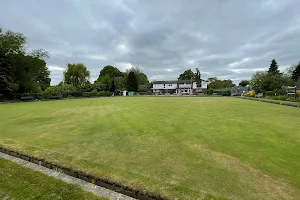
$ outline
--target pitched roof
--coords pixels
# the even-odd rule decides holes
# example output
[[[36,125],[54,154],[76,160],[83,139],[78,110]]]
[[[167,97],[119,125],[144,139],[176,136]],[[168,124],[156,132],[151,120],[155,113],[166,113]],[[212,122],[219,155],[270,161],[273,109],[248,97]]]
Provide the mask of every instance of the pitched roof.
[[[167,81],[153,81],[153,84],[173,84],[174,83],[175,84],[180,83],[178,84],[183,83],[190,83],[193,81],[189,80],[171,80]]]

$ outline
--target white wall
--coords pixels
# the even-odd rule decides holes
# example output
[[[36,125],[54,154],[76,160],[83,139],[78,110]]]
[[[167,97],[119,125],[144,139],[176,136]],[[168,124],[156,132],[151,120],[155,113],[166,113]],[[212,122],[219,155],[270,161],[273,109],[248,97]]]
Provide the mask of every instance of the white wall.
[[[191,88],[191,84],[179,84],[179,88]],[[197,87],[197,83],[195,82],[193,82],[192,87],[192,89],[196,89]]]
[[[169,84],[153,84],[153,88],[152,88],[153,90],[162,89],[177,89],[177,83],[173,83]],[[187,89],[191,88],[191,84],[179,84],[179,88],[187,88]],[[192,87],[192,89],[196,89],[197,87],[197,86],[196,82],[193,82]]]
[[[207,89],[208,82],[207,84],[207,82],[202,80],[201,83],[201,88],[206,89]]]
[[[174,83],[170,84],[153,84],[153,89],[176,89],[177,87],[177,83]]]

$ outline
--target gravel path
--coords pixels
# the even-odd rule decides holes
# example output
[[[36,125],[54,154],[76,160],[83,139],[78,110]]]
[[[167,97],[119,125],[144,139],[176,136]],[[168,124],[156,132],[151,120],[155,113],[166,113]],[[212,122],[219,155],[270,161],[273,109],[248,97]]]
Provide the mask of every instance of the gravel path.
[[[83,190],[93,193],[95,195],[108,198],[112,200],[135,200],[134,198],[115,192],[107,189],[87,182],[73,177],[44,167],[21,159],[19,158],[14,157],[0,152],[0,157],[10,161],[14,162],[23,166],[43,173],[47,175],[71,184],[75,184],[80,186]]]

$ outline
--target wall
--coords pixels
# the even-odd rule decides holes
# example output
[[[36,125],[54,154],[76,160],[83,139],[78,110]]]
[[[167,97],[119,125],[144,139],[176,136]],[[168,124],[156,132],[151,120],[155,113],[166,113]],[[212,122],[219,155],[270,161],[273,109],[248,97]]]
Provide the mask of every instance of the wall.
[[[154,90],[157,89],[176,89],[177,87],[177,83],[174,83],[170,84],[153,84],[153,88]]]

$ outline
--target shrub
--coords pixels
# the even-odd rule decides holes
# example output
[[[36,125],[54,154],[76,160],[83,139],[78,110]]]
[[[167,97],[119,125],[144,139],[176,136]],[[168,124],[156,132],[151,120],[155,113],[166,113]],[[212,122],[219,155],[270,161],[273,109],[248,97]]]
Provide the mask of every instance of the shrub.
[[[213,89],[208,89],[207,93],[209,94],[207,95],[211,95],[215,92],[214,91]]]
[[[274,100],[278,100],[285,101],[289,98],[286,96],[282,96],[284,95],[280,96],[273,96],[272,99]]]
[[[264,96],[275,96],[275,92],[273,91],[266,91],[265,93],[264,91]]]
[[[77,97],[82,97],[83,96],[83,92],[81,91],[75,91],[73,92],[72,93],[71,91],[70,96]]]
[[[286,95],[287,91],[284,89],[278,89],[274,90],[275,95],[279,96],[282,95]]]
[[[229,90],[225,90],[227,91],[223,91],[222,96],[231,96],[231,91]]]
[[[112,96],[113,92],[105,91],[100,91],[100,93],[99,91],[97,95],[100,96]]]
[[[94,90],[90,92],[90,96],[93,97],[97,97],[98,95],[98,94],[97,90]]]

